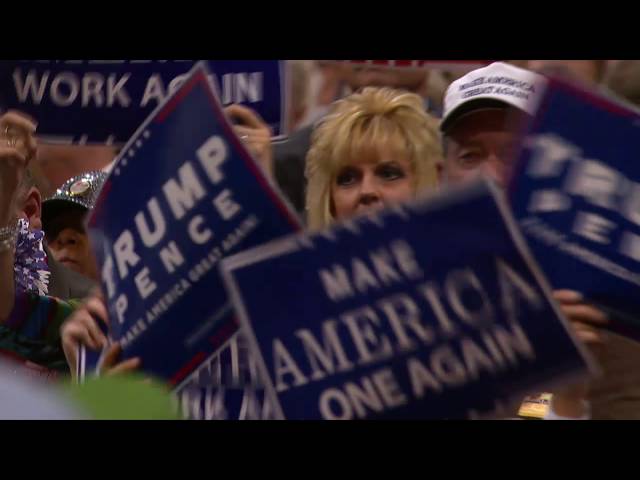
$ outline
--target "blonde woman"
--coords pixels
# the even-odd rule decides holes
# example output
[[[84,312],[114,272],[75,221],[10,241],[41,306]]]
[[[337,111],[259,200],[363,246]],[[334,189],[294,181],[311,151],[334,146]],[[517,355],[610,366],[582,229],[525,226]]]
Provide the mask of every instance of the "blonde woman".
[[[337,102],[330,113],[314,131],[311,148],[307,156],[306,175],[308,182],[306,196],[306,206],[308,227],[314,230],[321,229],[336,220],[341,220],[374,208],[381,208],[388,204],[411,199],[419,193],[437,188],[437,164],[443,160],[437,120],[425,111],[423,101],[418,95],[388,88],[368,87]]]

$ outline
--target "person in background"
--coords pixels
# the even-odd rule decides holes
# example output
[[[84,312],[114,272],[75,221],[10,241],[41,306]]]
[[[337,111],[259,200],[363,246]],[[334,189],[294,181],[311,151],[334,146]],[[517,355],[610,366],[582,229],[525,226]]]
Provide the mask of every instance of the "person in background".
[[[106,178],[107,174],[101,171],[94,171],[81,174],[68,180],[49,198],[44,201],[42,207],[42,222],[47,244],[55,260],[61,264],[91,279],[97,283],[99,279],[96,262],[91,251],[89,240],[85,227],[85,219],[87,212],[92,209]]]
[[[41,196],[29,167],[37,153],[35,134],[36,125],[31,119],[18,112],[8,112],[0,117],[0,286],[0,351],[2,355],[21,366],[17,371],[21,373],[29,372],[43,379],[56,379],[69,373],[61,339],[61,327],[66,319],[77,309],[95,286],[90,280],[57,263],[43,243],[45,235],[42,230],[41,205]],[[113,361],[106,367],[110,369],[120,366]]]
[[[20,201],[17,210],[16,217],[21,216],[28,224],[31,230],[42,230],[42,192],[50,190],[50,185],[40,165],[40,152],[42,147],[38,144],[37,149],[25,170],[19,190],[18,195]],[[49,275],[48,294],[63,300],[85,298],[95,286],[94,281],[76,272],[57,262],[45,242],[44,249],[47,260]],[[31,122],[25,115],[13,113]]]
[[[17,112],[8,112],[0,117],[0,286],[0,348],[4,356],[47,377],[54,376],[67,370],[60,342],[59,329],[62,322],[73,310],[77,303],[69,297],[62,299],[51,294],[52,272],[58,284],[58,292],[70,294],[70,285],[60,286],[61,269],[51,272],[47,254],[43,246],[43,234],[40,215],[41,197],[27,168],[38,152],[34,133],[37,126],[31,119]]]
[[[572,80],[582,82],[591,86],[597,86],[601,85],[605,77],[607,70],[607,60],[528,60],[525,64],[525,68],[543,74],[552,74]]]
[[[425,69],[396,69],[378,66],[354,64],[342,62],[330,64],[331,78],[341,86],[337,91],[338,98],[342,98],[367,86],[385,87],[414,93],[420,97],[424,110],[429,111],[428,95],[429,91],[429,71]],[[283,141],[273,142],[274,175],[277,183],[294,208],[304,217],[305,211],[305,196],[306,180],[304,172],[306,159],[311,143],[311,137],[316,121],[295,132]]]
[[[542,94],[543,88],[536,88],[542,77],[533,72],[500,62],[496,62],[488,66],[474,71],[452,83],[445,96],[445,109],[441,126],[445,156],[445,161],[439,169],[443,184],[459,184],[467,182],[481,175],[486,175],[505,188],[511,176],[519,125],[535,113],[536,104]],[[605,376],[592,382],[570,386],[552,396],[549,418],[603,418],[603,411],[617,409],[611,402],[601,400],[607,395],[596,386],[610,383],[611,388],[603,388],[609,392],[609,400],[615,397],[626,403],[625,409],[617,410],[621,418],[640,418],[640,390],[639,375],[633,375],[639,370],[627,363],[627,373],[635,378],[633,382],[627,382],[625,387],[613,386],[614,377],[621,378],[608,369],[608,358],[618,347],[613,335],[603,330],[609,321],[606,315],[592,306],[577,292],[563,290],[554,292],[554,296],[581,340],[591,347],[605,370]],[[528,96],[488,93],[480,93],[470,96],[467,92],[478,86],[473,83],[481,77],[487,78],[493,76],[514,80]],[[627,360],[638,359],[630,356]]]
[[[605,86],[612,92],[627,101],[640,108],[640,60],[620,60],[613,62],[605,81]]]
[[[88,292],[95,284],[93,280],[79,274],[71,269],[56,261],[49,248],[45,239],[44,245],[44,249],[47,255],[47,260],[51,273],[50,292],[55,296],[62,298],[74,298],[79,297]],[[51,187],[51,183],[39,164],[41,150],[42,146],[39,143],[37,154],[28,167],[26,173],[24,188],[31,190],[32,194],[37,195],[39,199],[46,198],[54,194],[56,189]],[[38,199],[39,205],[39,222],[42,229],[44,201]],[[60,278],[61,288],[57,288],[56,278]]]
[[[409,200],[419,194],[435,190],[437,185],[437,165],[443,160],[438,131],[438,121],[424,110],[421,97],[412,93],[386,88],[368,87],[337,102],[331,111],[320,123],[314,132],[306,166],[308,185],[306,196],[306,208],[309,228],[315,230],[324,228],[335,221],[349,218],[394,203]]]
[[[42,220],[46,241],[53,258],[62,265],[98,283],[99,279],[98,267],[92,251],[88,235],[85,227],[87,215],[93,208],[108,174],[102,171],[90,171],[69,179],[49,198],[42,203]],[[100,291],[97,287],[75,310],[60,328],[60,333],[64,354],[73,376],[76,371],[77,347],[80,342],[97,351],[107,346],[107,335],[108,319]],[[103,367],[114,373],[132,371],[139,366],[139,359],[133,359],[117,364],[120,350],[118,345],[112,345],[106,355]]]
[[[397,90],[408,91],[420,96],[424,105],[428,111],[428,106],[426,100],[428,94],[429,74],[429,70],[422,68],[390,68],[386,66],[379,66],[366,64],[355,64],[351,63],[343,65],[343,81],[345,84],[343,96],[356,92],[368,86],[385,87],[389,87]]]
[[[304,128],[312,125],[325,116],[334,101],[338,100],[342,94],[342,90],[343,86],[341,78],[341,71],[342,65],[337,62],[317,60],[310,61],[302,61],[308,64],[308,82],[306,86],[307,94],[306,102],[307,106],[305,114],[299,124],[299,128]]]
[[[312,68],[311,61],[305,60],[289,60],[288,64],[290,68],[290,98],[288,126],[290,132],[294,132],[303,126],[310,110],[310,88]]]
[[[268,178],[273,179],[274,172],[273,159],[273,152],[271,144],[272,131],[256,111],[243,105],[233,104],[224,109],[225,114],[233,124],[233,128],[235,132],[257,162],[262,168]]]

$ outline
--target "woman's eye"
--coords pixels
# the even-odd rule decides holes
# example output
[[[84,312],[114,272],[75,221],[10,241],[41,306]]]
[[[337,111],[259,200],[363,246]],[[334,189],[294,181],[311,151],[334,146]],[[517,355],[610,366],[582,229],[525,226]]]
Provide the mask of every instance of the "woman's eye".
[[[346,186],[351,185],[356,182],[357,178],[357,172],[352,170],[348,169],[342,171],[337,175],[336,180],[336,184],[340,186]]]
[[[382,166],[378,171],[378,175],[382,178],[386,180],[393,180],[405,177],[405,173],[401,168],[394,166]]]

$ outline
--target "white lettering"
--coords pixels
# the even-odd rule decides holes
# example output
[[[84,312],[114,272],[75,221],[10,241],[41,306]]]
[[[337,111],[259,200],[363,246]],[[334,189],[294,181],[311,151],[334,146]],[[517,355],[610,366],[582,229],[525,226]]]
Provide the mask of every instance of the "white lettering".
[[[115,282],[113,277],[114,271],[113,258],[109,255],[107,255],[102,269],[102,278],[107,287],[107,298],[111,299],[115,293]]]
[[[38,79],[37,74],[34,70],[30,70],[26,76],[24,83],[22,81],[22,73],[20,68],[16,68],[13,74],[13,78],[17,99],[22,103],[27,102],[27,96],[31,96],[32,101],[35,105],[39,105],[42,101],[48,81],[50,73],[48,70],[44,72],[38,83]]]
[[[415,348],[415,344],[408,336],[405,327],[408,327],[423,343],[427,344],[433,341],[434,337],[433,331],[429,328],[421,324],[420,319],[421,318],[420,311],[415,302],[407,294],[398,294],[380,301],[378,305],[385,314],[390,325],[391,326],[398,341],[398,347],[402,350],[407,351]],[[401,316],[399,310],[404,310]]]
[[[225,162],[227,155],[227,147],[224,141],[218,136],[211,136],[197,151],[197,157],[210,179],[214,185],[218,184],[224,177],[220,168],[221,165]]]
[[[432,390],[437,393],[442,392],[442,387],[440,383],[417,358],[410,358],[407,362],[408,371],[413,394],[418,399],[423,397],[427,388]]]
[[[104,85],[104,77],[98,73],[86,73],[82,79],[82,107],[87,107],[92,98],[96,107],[102,107],[104,104],[104,95],[102,90]]]
[[[322,334],[323,346],[321,347],[309,329],[304,329],[297,330],[295,334],[302,342],[306,354],[312,369],[311,380],[319,380],[323,378],[328,374],[333,374],[336,369],[333,358],[337,359],[337,371],[342,372],[350,370],[353,366],[349,361],[340,342],[339,338],[336,331],[337,327],[337,322],[333,320],[323,322],[322,329]],[[320,368],[319,362],[323,366]]]
[[[391,264],[392,260],[388,252],[381,248],[379,251],[370,253],[370,257],[377,275],[380,280],[383,284],[388,285],[401,280],[400,276]]]
[[[467,383],[467,377],[464,365],[456,356],[450,347],[445,345],[434,350],[430,357],[430,362],[431,370],[435,373],[439,380],[450,386],[458,386]]]
[[[53,79],[50,88],[52,102],[58,106],[66,107],[72,104],[77,97],[80,89],[78,80],[76,76],[69,72],[62,72]],[[61,85],[63,82],[69,92],[64,94],[61,90]]]
[[[585,160],[574,165],[568,174],[565,187],[568,192],[578,196],[582,196],[593,204],[604,208],[615,209],[613,198],[621,187],[620,183],[623,179],[617,171],[602,163],[595,160]]]
[[[361,293],[366,293],[368,287],[376,289],[380,288],[380,287],[374,275],[370,272],[365,263],[361,260],[354,258],[352,262],[353,282],[356,289]]]
[[[184,258],[175,241],[171,241],[167,246],[160,251],[160,257],[165,268],[167,272],[171,274],[175,272],[176,268],[180,266],[185,262]]]
[[[640,225],[640,184],[634,182],[631,185],[630,192],[625,201],[622,207],[622,213],[625,217],[636,225]]]
[[[372,375],[373,381],[376,386],[381,397],[386,407],[395,408],[403,405],[407,403],[407,398],[401,390],[390,368],[385,368],[376,372]]]
[[[384,335],[378,337],[372,327],[372,324],[379,327],[381,322],[379,317],[372,308],[367,306],[353,310],[342,315],[341,319],[347,326],[360,357],[359,364],[361,365],[373,362],[391,356],[392,352],[392,347],[388,337]],[[371,350],[367,342],[371,344],[372,348],[378,347],[377,350]]]
[[[273,354],[274,374],[276,379],[276,383],[275,387],[277,392],[282,392],[287,390],[291,387],[283,381],[283,377],[287,374],[292,375],[294,380],[293,386],[300,386],[308,383],[308,381],[286,348],[279,339],[274,339],[272,344],[273,350]]]
[[[159,205],[158,201],[155,197],[148,201],[148,207],[153,223],[153,230],[150,229],[143,211],[138,212],[134,218],[137,229],[143,242],[146,247],[153,248],[162,239],[166,232],[166,223]]]
[[[535,149],[527,168],[528,175],[535,178],[546,177],[555,177],[560,175],[561,169],[567,161],[582,153],[575,145],[568,143],[562,138],[553,134],[542,134],[527,137],[524,142],[526,147]]]
[[[118,320],[120,324],[124,324],[124,314],[128,306],[128,302],[127,297],[123,294],[121,294],[116,301],[115,307]]]
[[[158,74],[152,74],[147,83],[140,105],[141,107],[145,107],[152,99],[157,103],[162,102],[165,96],[164,87],[161,76]]]
[[[232,193],[230,189],[225,189],[217,195],[213,201],[214,206],[220,215],[224,220],[228,220],[234,217],[237,213],[241,211],[241,206],[237,203],[231,197]]]
[[[168,90],[168,95],[172,95],[184,82],[187,76],[187,74],[183,74],[176,77],[169,83]]]
[[[570,197],[557,190],[541,190],[533,192],[528,208],[528,212],[549,212],[564,211],[571,208],[571,201]]]
[[[479,377],[480,371],[483,370],[495,376],[496,370],[491,360],[473,340],[469,338],[466,338],[461,341],[461,349],[464,362],[470,379],[476,379]]]
[[[241,103],[247,100],[251,103],[262,101],[262,72],[253,72],[249,74],[241,73],[235,74],[235,87],[236,85],[235,100],[236,103]]]
[[[418,290],[423,294],[435,316],[438,322],[440,333],[445,336],[454,336],[459,329],[449,317],[440,299],[439,288],[434,282],[428,282],[418,287]]]
[[[517,297],[523,298],[528,303],[535,309],[541,309],[543,305],[543,300],[536,290],[512,269],[503,259],[496,258],[496,266],[502,306],[507,315],[508,320],[512,322],[517,321],[519,308],[519,304]]]
[[[319,406],[322,417],[327,420],[349,420],[353,418],[353,411],[350,403],[346,395],[336,388],[330,388],[323,392],[319,401]],[[340,411],[335,411],[331,406],[332,401],[338,404]]]
[[[131,74],[127,73],[120,78],[117,82],[115,82],[116,74],[110,74],[107,81],[107,106],[112,108],[117,98],[120,107],[129,107],[131,100],[123,86],[128,80]]]
[[[405,240],[398,240],[391,243],[390,247],[397,264],[406,277],[410,279],[421,279],[424,275],[416,260],[414,252],[410,245]]]
[[[127,278],[128,272],[128,266],[135,267],[140,260],[139,256],[134,251],[134,240],[130,230],[124,230],[114,243],[114,253],[119,274],[121,279]]]
[[[361,385],[351,382],[346,383],[344,387],[346,393],[354,409],[356,414],[359,418],[363,418],[367,416],[367,407],[374,411],[381,412],[384,407],[378,395],[370,378],[364,376],[361,380]]]
[[[640,261],[640,236],[637,235],[630,232],[625,232],[622,237],[621,242],[621,253],[637,261]]]
[[[325,291],[328,297],[335,302],[354,295],[346,270],[338,265],[332,265],[333,272],[326,269],[319,270],[320,277]]]
[[[465,322],[474,325],[492,321],[494,313],[493,308],[488,297],[475,273],[469,269],[463,270],[455,270],[449,273],[445,282],[445,291],[449,302],[456,315]],[[481,300],[481,306],[474,311],[471,310],[465,306],[462,300],[462,292],[465,290],[474,292]]]
[[[193,242],[199,245],[202,245],[209,241],[213,235],[213,232],[209,228],[205,228],[201,230],[198,228],[205,222],[205,218],[201,215],[197,215],[190,220],[188,227],[188,233]]]
[[[511,333],[499,325],[495,326],[494,334],[497,341],[501,348],[503,353],[509,362],[514,366],[518,365],[517,357],[517,353],[527,360],[535,360],[535,352],[526,335],[519,325],[519,324],[510,321]]]
[[[198,178],[193,167],[189,162],[185,162],[178,171],[179,183],[174,179],[168,180],[162,187],[174,216],[177,220],[181,219],[194,205],[206,195],[205,190]]]
[[[149,278],[150,270],[146,267],[139,272],[135,275],[135,283],[137,287],[139,293],[142,299],[146,299],[149,295],[155,291],[157,284]]]
[[[598,243],[609,244],[610,240],[607,235],[612,229],[616,227],[615,223],[608,220],[600,215],[581,211],[577,213],[574,225],[573,232],[578,235]]]

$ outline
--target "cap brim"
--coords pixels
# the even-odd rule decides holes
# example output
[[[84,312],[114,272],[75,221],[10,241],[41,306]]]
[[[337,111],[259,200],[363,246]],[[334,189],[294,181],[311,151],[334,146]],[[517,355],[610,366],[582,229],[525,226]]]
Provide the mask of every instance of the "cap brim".
[[[46,232],[51,221],[63,212],[74,208],[84,213],[88,210],[84,205],[67,199],[54,198],[43,202],[42,206],[41,221],[42,219],[43,230]]]
[[[466,116],[471,113],[477,111],[489,109],[499,109],[514,108],[521,110],[519,107],[507,102],[493,98],[477,98],[472,100],[465,102],[450,112],[445,119],[441,122],[440,129],[443,133],[447,133],[461,118]]]

